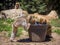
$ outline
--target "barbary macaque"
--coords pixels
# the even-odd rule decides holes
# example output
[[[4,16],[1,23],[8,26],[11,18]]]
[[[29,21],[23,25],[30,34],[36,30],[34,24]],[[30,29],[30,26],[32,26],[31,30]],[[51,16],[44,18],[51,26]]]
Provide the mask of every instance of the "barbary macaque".
[[[30,25],[27,21],[26,18],[21,17],[21,18],[18,19],[13,22],[12,27],[12,31],[10,39],[12,41],[17,41],[15,39],[18,29],[18,27],[22,26],[23,28],[24,26],[24,30],[28,30],[28,29]]]
[[[19,26],[25,27],[23,28],[26,30],[27,30],[29,26],[29,24],[28,24],[26,19],[26,15],[24,15],[22,9],[18,9],[20,8],[20,5],[18,1],[15,5],[15,9],[18,10],[20,10],[20,13],[17,15],[21,15],[17,17],[16,18],[13,23],[12,26],[12,31],[10,39],[12,41],[16,41],[15,38],[16,34],[18,30],[17,30]]]

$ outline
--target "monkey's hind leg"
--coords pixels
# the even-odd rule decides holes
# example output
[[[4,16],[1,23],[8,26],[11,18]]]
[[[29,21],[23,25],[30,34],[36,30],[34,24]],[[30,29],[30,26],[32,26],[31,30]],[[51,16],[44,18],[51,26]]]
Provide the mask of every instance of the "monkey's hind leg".
[[[17,27],[14,25],[12,25],[12,31],[10,39],[12,41],[14,41],[17,31]]]

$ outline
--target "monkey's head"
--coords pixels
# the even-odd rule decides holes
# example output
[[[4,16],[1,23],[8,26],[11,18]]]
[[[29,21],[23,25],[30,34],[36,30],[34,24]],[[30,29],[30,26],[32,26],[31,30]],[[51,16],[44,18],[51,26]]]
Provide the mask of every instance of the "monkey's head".
[[[15,7],[15,9],[19,9],[20,7],[20,3],[18,2],[16,2]]]

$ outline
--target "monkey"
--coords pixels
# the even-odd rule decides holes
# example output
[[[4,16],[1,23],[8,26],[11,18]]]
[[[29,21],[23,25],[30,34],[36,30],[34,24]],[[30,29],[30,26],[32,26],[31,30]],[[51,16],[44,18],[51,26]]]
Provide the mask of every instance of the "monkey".
[[[12,31],[10,39],[10,41],[17,41],[15,39],[18,29],[18,27],[22,27],[21,26],[25,29],[23,30],[28,30],[28,29],[30,25],[27,21],[26,18],[22,17],[20,17],[20,18],[14,21],[12,25]]]

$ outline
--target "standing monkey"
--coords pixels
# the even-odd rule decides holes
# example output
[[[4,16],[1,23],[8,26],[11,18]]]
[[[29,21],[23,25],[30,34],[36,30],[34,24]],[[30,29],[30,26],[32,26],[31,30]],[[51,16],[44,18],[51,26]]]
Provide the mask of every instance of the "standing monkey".
[[[16,10],[15,9],[16,13],[15,11],[15,13],[19,16],[17,17],[16,18],[12,25],[12,31],[10,39],[10,41],[17,41],[15,40],[16,34],[18,30],[17,30],[19,26],[25,27],[23,28],[26,30],[28,29],[26,28],[30,25],[27,23],[26,17],[25,19],[26,15],[24,13],[23,15],[22,8],[21,10],[20,5],[18,1],[15,6],[15,7]],[[18,11],[17,10],[16,12],[17,9]]]

